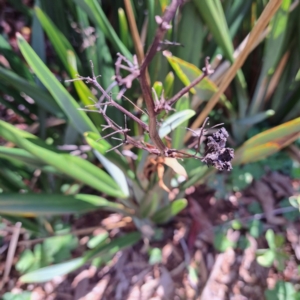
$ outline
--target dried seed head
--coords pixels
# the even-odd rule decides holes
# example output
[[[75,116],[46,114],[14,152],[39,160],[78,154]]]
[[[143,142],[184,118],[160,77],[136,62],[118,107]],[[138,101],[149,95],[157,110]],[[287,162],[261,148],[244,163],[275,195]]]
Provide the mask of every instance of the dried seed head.
[[[208,137],[207,148],[206,153],[202,161],[209,165],[213,165],[216,169],[221,170],[226,170],[228,171],[232,169],[231,160],[233,159],[234,155],[234,150],[230,148],[225,148],[227,139],[229,135],[225,128],[221,128],[216,132]]]

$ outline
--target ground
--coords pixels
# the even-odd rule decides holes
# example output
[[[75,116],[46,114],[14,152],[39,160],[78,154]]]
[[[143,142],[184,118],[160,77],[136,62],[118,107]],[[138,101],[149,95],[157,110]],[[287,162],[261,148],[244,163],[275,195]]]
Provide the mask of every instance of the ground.
[[[264,176],[259,182],[255,182],[242,193],[232,193],[228,200],[215,200],[213,191],[203,185],[187,191],[188,207],[170,223],[163,225],[163,238],[159,241],[151,242],[150,247],[162,249],[161,263],[150,264],[147,246],[144,241],[117,254],[106,266],[99,268],[88,265],[64,277],[58,277],[50,282],[43,284],[22,285],[18,281],[19,274],[13,268],[10,274],[10,279],[5,287],[5,291],[32,291],[32,299],[179,299],[265,299],[265,291],[273,288],[278,280],[292,282],[296,287],[299,282],[298,265],[300,257],[300,245],[299,240],[300,224],[298,216],[291,222],[282,215],[289,209],[277,207],[279,200],[292,194],[299,195],[300,182],[291,179],[276,172]],[[282,247],[287,256],[283,270],[279,272],[275,262],[270,268],[260,266],[256,260],[256,250],[269,247],[262,233],[257,239],[250,235],[248,230],[229,228],[226,235],[233,246],[244,236],[249,242],[248,246],[229,247],[223,252],[218,251],[215,240],[214,229],[225,227],[234,219],[239,220],[242,225],[257,218],[262,220],[264,230],[271,228],[275,233],[284,235],[286,239]],[[96,235],[101,233],[101,228],[107,229],[112,236],[134,230],[132,221],[117,214],[95,212],[83,216],[73,223],[73,231],[78,233],[80,247],[72,254],[77,258],[84,249],[90,234]],[[263,213],[254,215],[247,210],[249,203],[259,200],[263,195]],[[27,234],[22,234],[14,261],[16,262],[20,253],[27,246],[31,248],[34,242],[24,243]],[[5,256],[3,254],[0,270],[2,274],[5,266]],[[11,235],[6,232],[7,238]]]

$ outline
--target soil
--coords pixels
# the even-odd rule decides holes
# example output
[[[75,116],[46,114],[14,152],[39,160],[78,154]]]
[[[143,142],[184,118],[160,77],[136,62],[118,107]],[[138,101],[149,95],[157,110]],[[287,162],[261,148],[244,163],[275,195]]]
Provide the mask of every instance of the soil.
[[[16,293],[22,291],[32,291],[32,299],[114,299],[118,300],[133,299],[208,299],[212,300],[239,299],[265,299],[265,291],[273,288],[278,280],[288,281],[297,286],[300,281],[298,266],[300,255],[300,225],[299,216],[291,222],[284,217],[285,209],[278,206],[279,200],[285,197],[299,196],[300,181],[296,181],[275,172],[252,184],[244,193],[234,193],[226,200],[215,200],[213,191],[202,185],[187,193],[188,207],[169,223],[163,226],[163,238],[159,241],[151,242],[149,246],[161,249],[162,253],[161,263],[149,264],[148,249],[143,242],[117,253],[107,265],[99,268],[88,264],[66,276],[58,277],[44,284],[21,285],[18,281],[19,274],[12,268],[8,282],[1,292],[10,291]],[[89,237],[101,233],[104,227],[113,236],[135,230],[132,221],[117,214],[93,212],[72,221],[72,232],[78,232],[80,247],[73,252],[73,257],[80,257],[86,247]],[[250,235],[248,230],[240,229],[235,231],[230,225],[230,220],[239,219],[242,226],[255,218],[261,218],[264,230],[270,228],[277,234],[281,234],[287,238],[281,247],[287,255],[283,270],[279,271],[275,264],[268,268],[258,265],[256,258],[256,250],[268,247],[263,233],[257,239]],[[222,252],[216,250],[214,244],[216,228],[228,228],[226,236],[233,244],[237,243],[243,235],[248,241],[248,247],[229,247]],[[260,186],[263,181],[264,194],[263,213],[254,215],[248,211],[247,206],[254,201],[261,201]],[[22,239],[26,240],[24,233],[20,238],[14,264],[23,248]],[[4,272],[6,251],[2,251],[0,273]],[[9,241],[11,234],[6,232],[6,240]],[[276,178],[280,178],[280,184],[275,185]],[[13,232],[12,225],[7,223]],[[32,240],[29,245],[33,245]]]

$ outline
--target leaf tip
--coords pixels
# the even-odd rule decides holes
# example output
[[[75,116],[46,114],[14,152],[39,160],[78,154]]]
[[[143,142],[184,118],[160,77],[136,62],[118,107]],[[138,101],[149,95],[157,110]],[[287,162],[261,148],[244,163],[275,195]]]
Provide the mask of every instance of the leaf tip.
[[[162,52],[164,56],[168,58],[168,57],[172,57],[172,53],[170,51],[166,50],[165,50]]]
[[[24,40],[23,36],[20,34],[22,33],[16,32],[16,35],[17,39],[22,40]]]

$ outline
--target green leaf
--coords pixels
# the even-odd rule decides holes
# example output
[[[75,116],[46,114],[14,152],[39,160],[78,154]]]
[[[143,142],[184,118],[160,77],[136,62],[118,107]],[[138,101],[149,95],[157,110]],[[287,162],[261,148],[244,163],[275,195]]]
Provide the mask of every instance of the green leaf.
[[[91,163],[78,157],[67,154],[62,154],[57,152],[35,136],[24,131],[20,130],[5,122],[0,121],[0,136],[26,150],[42,161],[54,167],[61,172],[94,188],[109,195],[122,198],[126,197],[111,177]]]
[[[44,267],[52,263],[53,259],[52,259],[51,255],[46,252],[42,244],[36,244],[34,247],[33,251],[26,249],[21,255],[16,265],[16,269],[21,273],[29,272],[33,271],[42,267]]]
[[[106,241],[109,237],[109,236],[108,232],[104,232],[104,233],[99,234],[91,238],[90,239],[87,244],[88,248],[93,249]]]
[[[249,110],[251,115],[256,114],[262,106],[264,100],[262,96],[266,93],[268,87],[268,83],[275,70],[278,63],[283,53],[285,45],[285,37],[288,26],[289,10],[290,5],[292,1],[290,0],[283,0],[281,6],[271,21],[271,31],[266,43],[263,64],[251,104]]]
[[[157,248],[154,248],[150,250],[149,257],[149,263],[150,265],[154,265],[162,262],[162,253],[161,249]]]
[[[195,115],[195,111],[190,109],[185,109],[187,110],[180,111],[173,114],[165,120],[159,129],[159,134],[160,138],[162,138],[166,136],[173,130],[179,126],[187,120],[188,120],[193,116]]]
[[[119,7],[118,10],[119,24],[120,38],[123,44],[128,48],[129,48],[132,46],[132,42],[128,25],[125,13],[123,9],[123,8]]]
[[[166,206],[162,208],[153,215],[152,219],[154,222],[159,224],[168,222],[171,218],[175,216],[185,208],[186,208],[187,204],[187,200],[185,199],[178,199],[174,201]]]
[[[297,139],[300,135],[300,117],[293,120],[272,128],[256,135],[247,141],[235,152],[235,156],[233,162],[234,165],[244,164],[257,161],[277,152],[284,147],[290,144]]]
[[[31,300],[32,298],[32,293],[27,291],[24,291],[20,293],[15,293],[11,292],[5,293],[2,298],[2,300]]]
[[[273,110],[266,110],[268,111],[261,112],[256,114],[252,116],[250,116],[240,119],[236,121],[236,125],[233,126],[246,125],[251,126],[258,123],[263,121],[268,118],[274,115],[275,113],[275,111]]]
[[[24,283],[31,283],[46,282],[51,280],[55,277],[64,275],[69,273],[75,270],[94,258],[97,257],[102,257],[107,254],[112,255],[123,249],[131,246],[137,243],[141,238],[141,234],[137,232],[134,232],[123,235],[123,236],[115,239],[109,243],[103,245],[101,244],[93,250],[87,251],[83,257],[79,258],[63,263],[43,268],[26,274],[20,277],[20,281]]]
[[[16,160],[23,163],[33,167],[42,168],[45,164],[45,163],[28,152],[26,150],[17,148],[10,148],[2,146],[0,146],[0,157],[3,158],[14,161]]]
[[[115,50],[120,52],[129,59],[133,58],[132,57],[131,53],[129,51],[122,42],[114,30],[102,9],[102,8],[99,3],[95,0],[73,0],[77,5],[81,7],[81,9],[85,11],[94,24],[100,29],[109,40],[112,44]]]
[[[46,14],[39,8],[35,7],[36,14],[52,44],[55,50],[63,64],[65,68],[73,79],[77,77],[78,72],[77,67],[81,68],[80,60],[78,59],[72,46],[66,38],[60,31]],[[77,80],[73,82],[73,83],[78,94],[82,102],[86,105],[93,105],[98,100],[91,91],[82,80]],[[91,117],[96,124],[100,124],[102,121],[100,114],[92,114]],[[90,109],[97,110],[94,106],[90,106]]]
[[[88,110],[95,110],[95,113],[91,111],[90,116],[92,120],[93,118],[94,123],[98,125],[99,126],[103,123],[103,119],[100,113],[97,113],[97,109],[95,106],[95,102],[96,104],[98,100],[92,92],[84,82],[85,81],[79,80],[75,80],[73,83],[80,99],[85,106],[89,106]],[[69,69],[69,72],[72,78],[77,78],[78,73],[76,61],[75,57],[74,52],[70,51],[67,51],[67,62],[69,64],[65,67]]]
[[[199,12],[219,46],[221,47],[227,59],[233,62],[233,56],[234,48],[231,40],[229,31],[220,0],[210,1],[212,0],[193,0]]]
[[[160,195],[156,194],[155,189],[150,191],[145,195],[145,196],[140,205],[142,219],[143,218],[147,219],[145,218],[151,217],[154,213],[158,211],[158,208],[160,204]]]
[[[156,32],[155,32],[157,25],[155,21],[155,15],[161,15],[161,14],[160,10],[159,13],[155,10],[159,10],[160,9],[158,3],[154,1],[150,0],[148,0],[144,2],[146,2],[148,22],[147,27],[147,39],[146,44],[147,48],[149,48],[152,42]],[[132,5],[132,7],[134,7],[133,3],[135,2],[133,1],[131,1]],[[134,17],[137,19],[137,16]]]
[[[29,193],[23,194],[12,194],[0,193],[0,214],[28,217],[44,216],[82,213],[94,210],[98,208],[114,211],[122,211],[123,206],[117,203],[111,202],[101,197],[92,195],[78,194],[74,196],[55,194],[33,194]]]
[[[101,138],[100,134],[98,134],[91,132],[86,132],[85,135],[86,140],[89,145],[98,152],[103,155],[122,170],[125,174],[126,173],[132,178],[128,173],[130,173],[129,171],[129,167],[127,161],[125,160],[123,156],[121,156],[114,151],[106,152],[107,151],[113,147],[104,139],[101,139]]]
[[[71,252],[79,246],[78,243],[78,238],[71,234],[66,234],[68,235],[56,236],[45,239],[43,243],[43,248],[44,252],[52,258],[52,262],[56,263],[60,263],[69,259],[73,257]]]
[[[140,232],[132,232],[124,235],[113,240],[107,244],[103,245],[102,244],[98,246],[94,249],[86,253],[84,257],[87,261],[97,257],[100,257],[105,254],[113,255],[119,251],[123,249],[131,246],[137,243],[141,238],[142,237]]]
[[[84,132],[89,131],[97,132],[96,128],[84,111],[78,110],[80,107],[76,101],[58,81],[43,62],[40,59],[21,35],[17,33],[18,45],[21,51],[27,62],[33,70],[40,80],[48,90],[61,108],[65,113],[72,124],[78,131],[78,132],[83,134]]]
[[[62,33],[51,20],[40,8],[36,6],[34,9],[36,15],[48,37],[56,52],[65,66],[68,66],[67,55],[67,50],[71,50],[74,54],[75,52],[72,46],[65,36]],[[79,59],[77,57],[77,63],[80,63]]]
[[[29,187],[23,182],[23,178],[16,172],[15,172],[8,167],[2,165],[0,160],[1,174],[0,176],[11,186],[13,191],[20,191],[18,190],[28,191]]]
[[[21,255],[16,264],[16,270],[20,272],[20,273],[24,273],[32,268],[32,269],[36,269],[34,261],[35,261],[34,253],[29,249],[25,249],[24,252],[21,253]],[[40,248],[40,245],[39,246]]]
[[[201,15],[217,43],[221,48],[223,52],[225,57],[232,63],[234,62],[233,52],[234,54],[234,48],[228,27],[222,6],[221,0],[193,0],[200,14]],[[241,70],[238,70],[237,73],[236,89],[239,106],[239,116],[244,118],[246,111],[248,102],[246,88],[246,81],[243,74]]]
[[[104,167],[109,173],[118,185],[120,189],[126,197],[129,197],[130,194],[126,178],[124,174],[121,170],[120,168],[119,168],[114,164],[108,160],[105,156],[101,155],[98,151],[94,151],[94,153],[95,155]]]
[[[6,38],[5,40],[4,34],[0,35],[0,53],[4,55],[4,56],[7,60],[12,70],[17,73],[22,77],[26,79],[31,82],[33,82],[33,77],[30,71],[27,66],[18,55],[16,52],[14,52],[10,44]]]
[[[184,128],[188,127],[188,119],[181,124],[181,128],[176,128],[173,133],[172,136],[172,147],[175,149],[182,149],[184,146],[184,141],[183,134],[184,136],[186,129]],[[178,112],[183,111],[189,109],[190,106],[188,94],[185,94],[178,100],[175,107],[177,113]]]
[[[187,86],[193,81],[200,76],[204,73],[194,65],[187,62],[177,57],[173,56],[169,52],[165,51],[164,54],[177,75],[184,85]],[[192,108],[195,109],[204,101],[209,100],[218,90],[218,88],[214,82],[209,78],[205,77],[204,79],[197,84],[194,88],[190,89],[190,92],[197,95],[196,100],[192,102]],[[231,113],[232,118],[235,114],[233,110],[231,102],[229,102],[224,94],[220,95],[220,100],[230,113]]]
[[[292,283],[279,280],[279,281],[276,282],[276,285],[274,289],[272,290],[266,290],[265,293],[266,300],[282,300],[295,299],[293,300],[300,299],[296,296],[300,293],[296,293],[296,291]]]
[[[188,1],[182,6],[181,12],[180,21],[178,25],[176,42],[177,41],[183,46],[174,48],[174,55],[186,61],[195,65],[195,66],[199,66],[200,61],[200,57],[199,53],[203,53],[203,44],[205,41],[205,37],[207,33],[207,28],[202,21],[195,5],[192,1]]]
[[[274,251],[272,250],[266,250],[263,254],[257,257],[257,261],[261,266],[266,267],[271,267],[276,257],[276,255]]]
[[[164,54],[176,74],[185,86],[187,86],[195,79],[204,73],[194,65],[183,60],[177,57],[171,55],[171,53],[165,51]],[[209,100],[212,96],[217,90],[216,84],[206,77],[199,83],[195,87],[190,90],[191,93],[196,94],[201,101]]]
[[[163,89],[163,85],[162,82],[158,81],[154,82],[153,88],[155,92],[155,94],[153,96],[153,98],[158,100],[159,99],[160,99]],[[152,92],[153,95],[154,92]]]
[[[42,107],[46,110],[60,118],[64,117],[64,114],[59,106],[55,101],[50,95],[35,84],[27,81],[19,76],[15,73],[4,68],[0,66],[0,80],[4,82],[9,86],[13,86],[13,87],[21,92],[23,92],[32,98],[38,105]]]
[[[228,248],[233,248],[235,245],[236,244],[232,241],[230,241],[224,232],[219,232],[215,235],[214,240],[214,245],[215,249],[221,252],[225,252]]]
[[[243,227],[243,225],[240,220],[233,220],[231,224],[231,225],[234,230],[241,230]]]
[[[85,261],[85,260],[82,256],[81,258],[77,258],[70,261],[47,267],[42,268],[32,272],[26,274],[20,277],[20,281],[24,283],[33,283],[46,282],[51,280],[55,277],[58,276],[62,276],[71,272],[84,265]]]
[[[198,267],[196,266],[194,267],[190,265],[188,265],[188,278],[189,282],[190,282],[195,285],[197,285],[199,282],[199,276],[197,270],[198,272]]]
[[[261,235],[263,230],[263,226],[261,221],[256,219],[255,219],[251,221],[248,226],[249,226],[249,234],[255,238],[259,238]]]
[[[276,250],[275,238],[275,234],[273,230],[269,229],[268,229],[265,236],[266,236],[266,239],[268,243],[269,248],[273,250]]]
[[[172,96],[174,85],[174,74],[173,72],[169,72],[166,77],[163,85],[164,91],[164,95],[166,99],[168,99]]]

